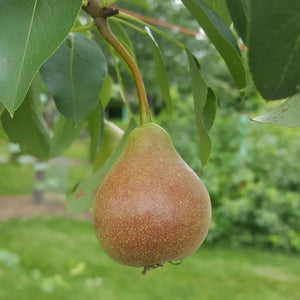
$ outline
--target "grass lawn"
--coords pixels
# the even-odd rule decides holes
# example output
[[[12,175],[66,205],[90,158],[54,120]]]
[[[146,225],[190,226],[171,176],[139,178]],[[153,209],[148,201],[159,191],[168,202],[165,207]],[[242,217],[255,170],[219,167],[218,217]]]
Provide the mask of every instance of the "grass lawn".
[[[5,195],[17,195],[28,194],[32,193],[34,173],[32,165],[26,165],[14,164],[10,163],[8,164],[0,164],[0,196]]]
[[[264,300],[289,299],[296,300],[300,299],[300,257],[249,249],[210,248],[204,245],[196,254],[187,259],[179,266],[167,264],[162,268],[151,271],[143,276],[140,269],[121,266],[108,258],[98,245],[93,234],[92,224],[86,222],[61,218],[40,218],[31,219],[15,219],[0,223],[0,299],[11,300],[60,299],[119,300],[146,299],[171,300],[193,299],[197,300],[210,299],[230,300],[234,299],[253,300],[260,299]]]
[[[75,141],[65,152],[61,154],[61,156],[73,159],[84,160],[88,160],[89,158],[89,139],[87,138],[84,139]]]
[[[33,164],[23,164],[17,163],[5,162],[0,164],[0,196],[13,195],[18,195],[31,194],[34,186],[34,168]],[[89,152],[88,143],[88,139],[75,141],[72,145],[61,157],[67,158],[75,161],[75,164],[68,165],[64,166],[67,171],[67,186],[65,192],[67,194],[73,189],[75,185],[83,179],[91,171],[91,167],[88,163]],[[2,154],[9,157],[9,153],[5,144],[0,140],[0,155]],[[62,178],[63,182],[66,178]],[[46,188],[46,193],[49,188]]]
[[[34,173],[32,165],[8,164],[0,164],[0,196],[11,195],[18,195],[31,194],[33,189],[34,181]],[[90,171],[91,167],[88,165],[71,165],[64,167],[68,169],[67,187],[65,193],[69,193],[74,187],[78,183],[85,178]]]

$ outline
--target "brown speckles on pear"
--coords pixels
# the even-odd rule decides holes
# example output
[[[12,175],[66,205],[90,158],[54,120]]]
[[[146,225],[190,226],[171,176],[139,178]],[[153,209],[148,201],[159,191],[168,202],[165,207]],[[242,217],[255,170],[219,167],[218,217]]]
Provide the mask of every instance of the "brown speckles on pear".
[[[187,165],[177,153],[167,133],[161,128],[154,124],[146,124],[134,130],[130,135],[123,151],[118,160],[112,168],[106,175],[97,193],[94,208],[94,224],[96,235],[107,254],[116,261],[122,264],[132,266],[144,266],[148,269],[159,266],[168,261],[180,260],[196,251],[203,241],[207,233],[211,215],[211,209],[209,196],[204,186],[197,176]]]

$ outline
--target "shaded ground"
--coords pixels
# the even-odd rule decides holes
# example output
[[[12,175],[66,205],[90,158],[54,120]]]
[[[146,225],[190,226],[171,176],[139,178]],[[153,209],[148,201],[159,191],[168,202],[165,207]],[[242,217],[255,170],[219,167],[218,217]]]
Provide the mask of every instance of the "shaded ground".
[[[78,218],[88,220],[90,219],[90,213],[88,212],[76,214],[65,214],[65,203],[62,198],[58,195],[54,194],[46,194],[44,198],[43,202],[39,204],[35,204],[32,200],[32,195],[10,196],[0,196],[0,221],[7,220],[13,218],[23,217],[28,218],[40,216],[44,215],[53,216],[62,216],[74,218]]]

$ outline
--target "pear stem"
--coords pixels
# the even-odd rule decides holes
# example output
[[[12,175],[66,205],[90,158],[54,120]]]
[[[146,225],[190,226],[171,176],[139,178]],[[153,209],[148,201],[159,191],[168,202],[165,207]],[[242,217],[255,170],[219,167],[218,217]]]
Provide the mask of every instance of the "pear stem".
[[[127,64],[131,71],[135,82],[139,103],[140,120],[140,124],[151,123],[152,121],[151,114],[149,106],[146,92],[143,80],[141,74],[137,65],[134,60],[128,52],[123,46],[117,39],[111,31],[106,17],[100,17],[95,17],[95,22],[98,29],[101,34],[110,45],[120,54]]]

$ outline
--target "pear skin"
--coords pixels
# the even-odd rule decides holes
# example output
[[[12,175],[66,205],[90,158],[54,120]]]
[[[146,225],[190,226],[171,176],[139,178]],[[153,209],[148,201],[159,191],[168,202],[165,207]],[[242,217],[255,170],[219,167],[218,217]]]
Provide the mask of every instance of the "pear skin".
[[[93,213],[94,225],[96,236],[106,253],[114,260],[123,265],[148,268],[159,266],[166,262],[181,260],[195,252],[203,242],[207,234],[211,217],[211,205],[209,195],[204,185],[195,173],[184,161],[177,152],[165,130],[153,123],[147,123],[133,130],[128,137],[126,144],[119,158],[103,179],[96,195]]]

